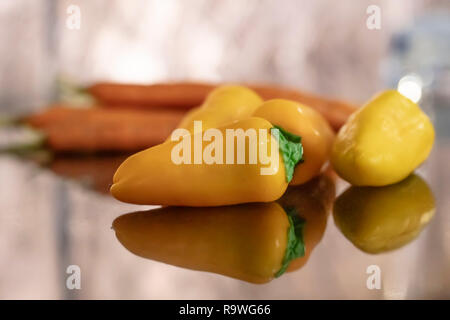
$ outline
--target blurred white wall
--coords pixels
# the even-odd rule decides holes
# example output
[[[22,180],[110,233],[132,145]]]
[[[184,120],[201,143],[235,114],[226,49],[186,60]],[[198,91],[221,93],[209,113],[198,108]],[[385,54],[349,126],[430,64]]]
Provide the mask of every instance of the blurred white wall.
[[[244,1],[226,0],[126,0],[0,0],[0,111],[18,112],[37,107],[52,97],[55,76],[62,75],[82,84],[100,80],[112,80],[132,82],[147,82],[186,79],[221,81],[247,81],[277,83],[361,103],[383,86],[380,70],[392,33],[413,23],[415,17],[438,1],[412,0],[382,1],[378,0],[342,1],[324,0],[248,0]],[[370,30],[366,27],[367,7],[373,3],[381,8],[381,30]],[[81,29],[71,31],[66,25],[69,5],[78,5],[81,11]]]

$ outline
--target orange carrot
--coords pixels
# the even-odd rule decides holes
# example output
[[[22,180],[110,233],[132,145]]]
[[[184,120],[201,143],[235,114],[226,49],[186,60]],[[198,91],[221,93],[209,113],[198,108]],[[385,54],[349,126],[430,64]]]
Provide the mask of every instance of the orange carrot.
[[[99,102],[100,104],[112,106],[118,106],[123,105],[139,107],[152,107],[156,108],[163,107],[167,107],[183,109],[189,109],[198,105],[203,101],[206,96],[215,86],[199,83],[187,83],[181,82],[179,83],[173,83],[148,85],[109,83],[101,83],[95,84],[87,89]]]
[[[114,83],[99,83],[92,86],[87,89],[98,101],[106,106],[114,106],[119,107],[124,105],[134,108],[171,108],[188,109],[201,104],[209,92],[215,88],[217,84],[178,82],[180,83],[172,83],[148,85],[137,85]],[[346,102],[324,98],[313,94],[301,92],[297,90],[267,85],[248,85],[266,100],[276,98],[281,98],[293,100],[310,106],[318,110],[330,123],[333,128],[337,130],[341,127],[351,113],[355,111],[357,106]]]
[[[47,146],[55,151],[74,152],[79,151],[83,152],[98,151],[138,151],[163,142],[181,120],[185,113],[174,111],[145,111],[121,109],[110,110],[99,108],[80,109],[58,106],[26,118],[24,122],[45,133]]]

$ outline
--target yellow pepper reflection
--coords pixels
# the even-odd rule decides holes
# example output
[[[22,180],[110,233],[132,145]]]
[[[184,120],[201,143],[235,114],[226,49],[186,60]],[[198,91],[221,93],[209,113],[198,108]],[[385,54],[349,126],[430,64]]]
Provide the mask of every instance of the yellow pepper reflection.
[[[267,283],[285,271],[296,270],[306,263],[314,247],[321,239],[325,229],[328,212],[334,197],[334,184],[330,177],[320,176],[303,186],[291,188],[279,202],[237,205],[233,206],[192,208],[186,207],[167,207],[122,215],[112,223],[118,239],[125,248],[138,256],[190,269],[216,273],[253,283]],[[286,260],[287,252],[294,251],[290,226],[297,217],[302,223],[301,236],[304,247],[301,258],[297,258],[290,261]],[[287,213],[293,209],[299,214],[295,217],[290,217]]]
[[[336,224],[345,236],[357,247],[363,251],[370,253],[378,253],[395,249],[404,246],[418,236],[422,229],[426,226],[433,216],[435,211],[435,202],[432,192],[426,183],[418,176],[414,174],[396,184],[384,187],[351,187],[338,197],[334,206],[334,219]]]

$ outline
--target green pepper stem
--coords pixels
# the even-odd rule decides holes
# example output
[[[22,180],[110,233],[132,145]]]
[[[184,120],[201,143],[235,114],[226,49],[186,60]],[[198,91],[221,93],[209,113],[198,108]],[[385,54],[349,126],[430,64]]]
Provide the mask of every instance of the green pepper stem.
[[[303,147],[301,141],[301,137],[291,133],[278,126],[274,126],[271,130],[271,134],[277,139],[279,146],[279,150],[282,155],[283,160],[285,169],[286,180],[288,183],[292,180],[294,173],[295,168],[297,164],[303,162]]]
[[[297,210],[292,208],[285,209],[290,225],[288,229],[288,236],[286,248],[285,255],[283,259],[281,268],[279,270],[275,275],[275,277],[281,276],[287,269],[291,261],[305,255],[305,245],[303,237],[304,228],[306,221],[298,215]]]

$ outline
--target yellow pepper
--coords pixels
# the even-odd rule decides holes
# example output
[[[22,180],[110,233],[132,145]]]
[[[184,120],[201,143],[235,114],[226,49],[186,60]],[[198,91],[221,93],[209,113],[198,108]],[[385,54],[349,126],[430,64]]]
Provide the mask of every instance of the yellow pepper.
[[[112,223],[118,239],[126,249],[139,256],[173,265],[190,269],[216,273],[253,283],[265,283],[282,274],[291,261],[304,253],[304,248],[301,232],[301,225],[296,225],[294,220],[289,217],[280,205],[276,203],[266,203],[207,208],[168,207],[148,211],[131,213],[119,217]]]
[[[202,126],[203,130],[211,128],[216,128],[238,120],[242,120],[251,116],[256,109],[263,101],[259,95],[250,89],[242,86],[232,85],[225,85],[214,89],[207,97],[204,102],[200,107],[193,109],[187,114],[178,127],[186,129],[192,133],[194,130],[194,121],[202,121]]]
[[[333,147],[331,160],[335,170],[341,177],[354,185],[371,186],[380,186],[392,184],[400,181],[405,178],[429,156],[434,140],[434,131],[433,126],[429,119],[415,103],[394,90],[388,90],[378,95],[350,117],[347,122],[340,130],[337,136]]]
[[[203,143],[197,151],[195,142],[201,140],[204,136],[202,132],[191,135],[184,135],[181,142],[169,141],[133,155],[124,161],[115,173],[111,190],[112,195],[119,200],[130,203],[193,206],[215,206],[254,202],[268,202],[276,200],[284,193],[292,176],[293,168],[301,160],[302,152],[299,138],[282,131],[275,131],[280,133],[279,145],[274,137],[272,124],[261,118],[252,117],[245,120],[235,122],[215,130],[223,136],[223,146],[217,148],[213,154],[219,158],[207,164],[200,157],[198,164],[195,163],[196,159],[211,151],[210,147],[213,143]],[[245,132],[249,129],[253,129],[257,132],[255,139],[250,142],[246,138],[241,145],[234,143],[233,159],[228,151],[227,145],[236,140],[234,136],[228,137],[226,133],[228,129]],[[184,141],[189,142],[190,150],[182,155],[186,162],[174,162],[174,152],[178,147],[183,146]],[[254,158],[252,163],[249,155],[256,152],[259,156],[263,152],[267,152],[271,163],[265,163],[261,157]],[[245,154],[245,160],[243,164],[238,163],[238,154]],[[227,161],[228,155],[232,159],[233,164]],[[265,134],[259,135],[260,130]]]
[[[345,236],[358,248],[369,253],[378,253],[398,248],[405,245],[418,236],[422,229],[426,226],[433,216],[435,211],[435,204],[433,194],[425,182],[418,176],[413,174],[406,179],[396,184],[384,187],[351,187],[336,200],[334,207],[334,219],[336,224]]]
[[[254,116],[264,118],[273,124],[281,127],[285,130],[301,137],[303,146],[304,162],[298,164],[295,169],[293,178],[290,185],[298,185],[306,182],[319,174],[325,162],[328,160],[334,138],[334,132],[323,116],[315,110],[309,107],[293,101],[281,99],[274,99],[265,102],[255,111]]]
[[[328,218],[335,196],[335,186],[334,179],[328,174],[321,174],[303,185],[297,186],[289,186],[284,195],[277,201],[283,208],[287,209],[291,208],[295,209],[295,214],[305,221],[303,231],[303,238],[305,245],[305,255],[294,260],[288,266],[287,272],[291,272],[299,269],[304,266],[309,259],[312,252],[316,245],[321,241],[326,228]]]

